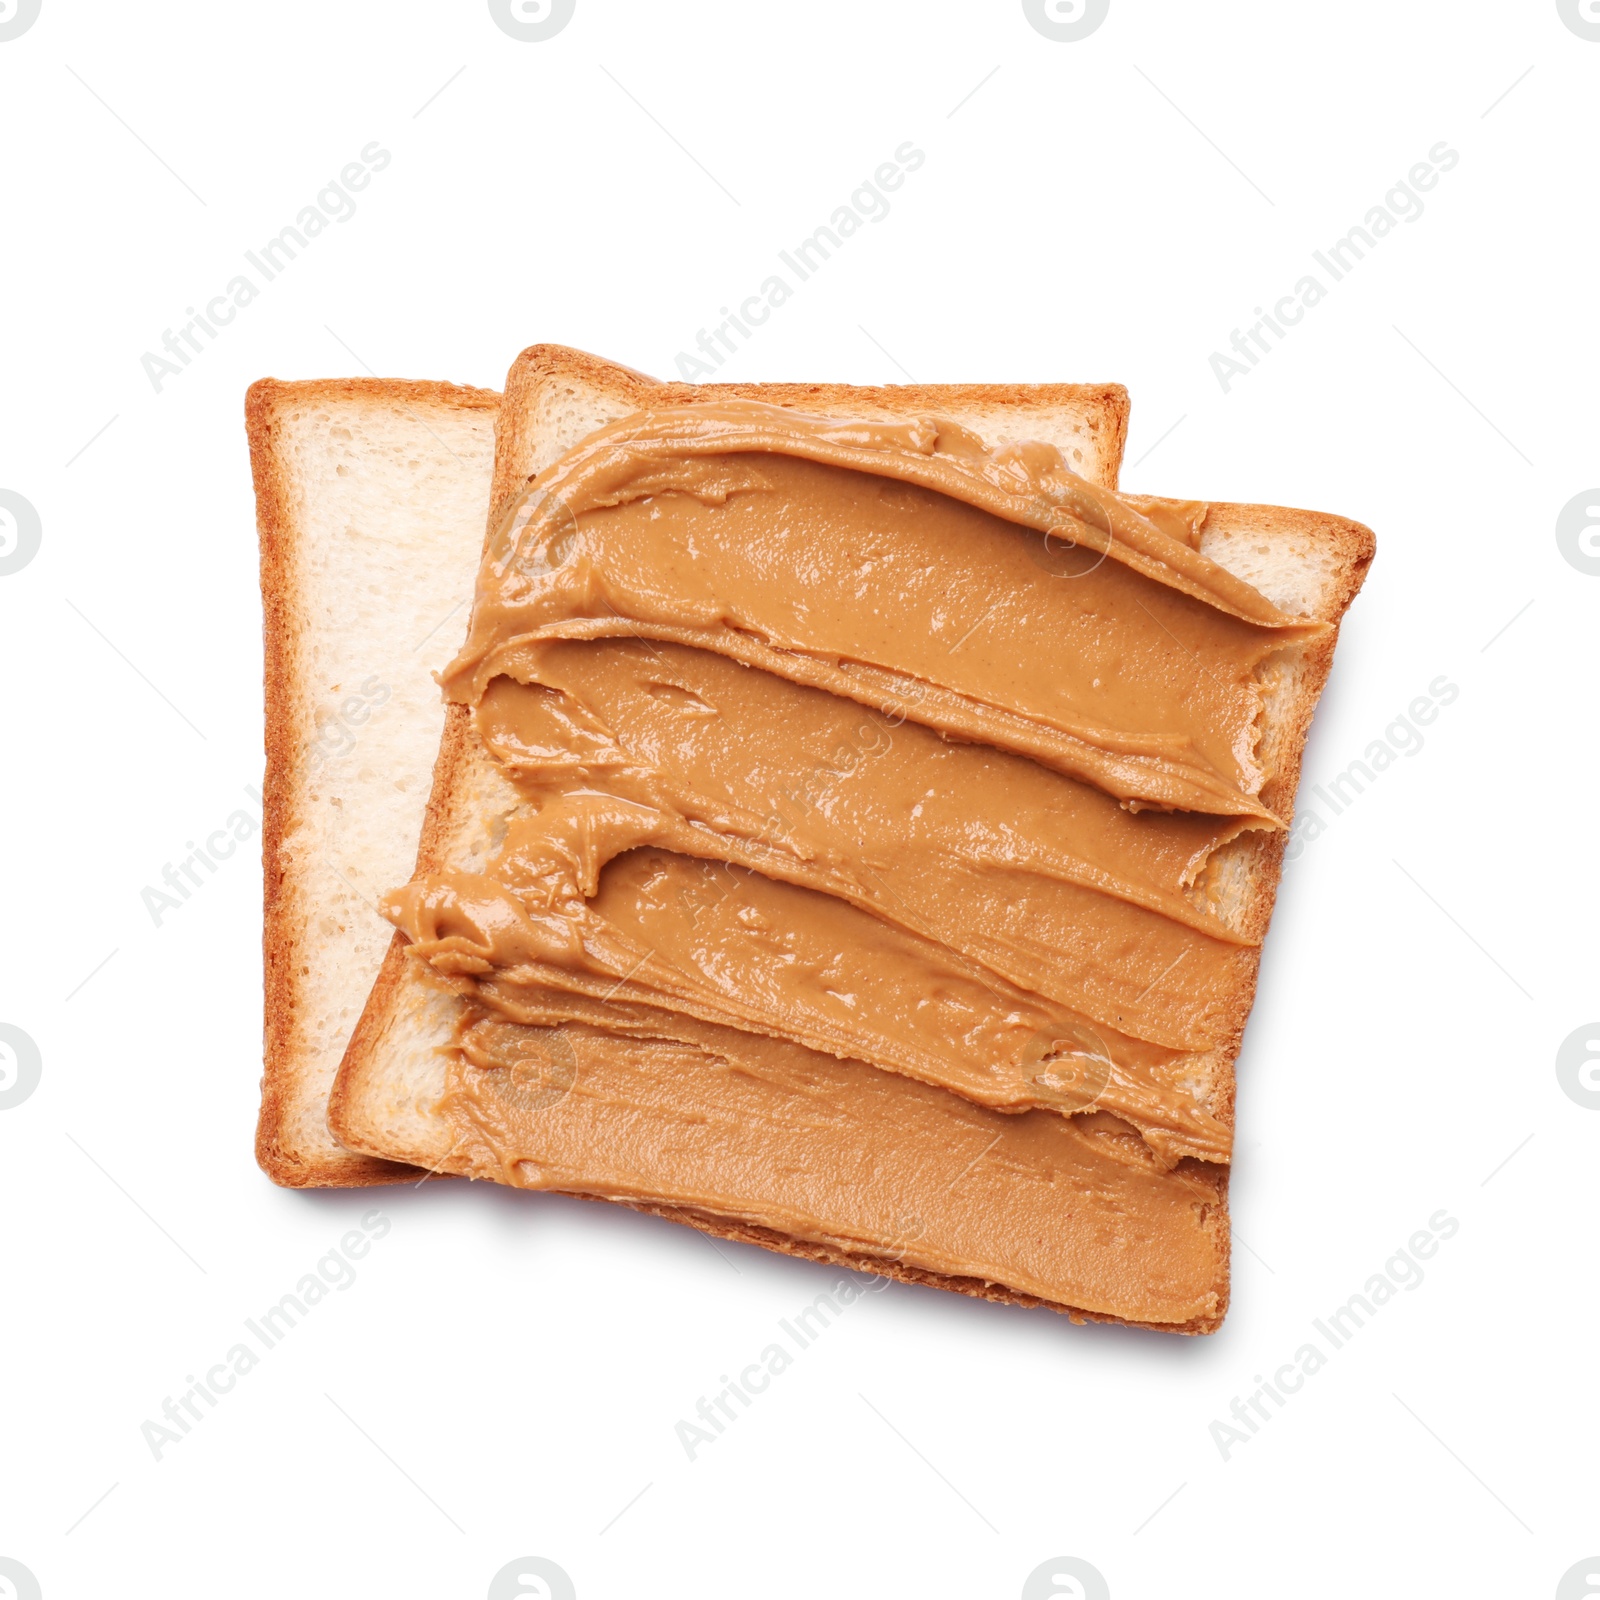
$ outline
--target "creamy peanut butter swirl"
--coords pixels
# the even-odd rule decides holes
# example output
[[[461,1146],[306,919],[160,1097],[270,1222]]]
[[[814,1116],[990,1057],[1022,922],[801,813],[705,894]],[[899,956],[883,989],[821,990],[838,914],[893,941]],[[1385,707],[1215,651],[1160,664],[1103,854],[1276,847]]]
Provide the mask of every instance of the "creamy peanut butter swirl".
[[[547,1027],[555,994],[592,1029],[610,1015],[651,1016],[687,1050],[687,1018],[719,1040],[779,1040],[804,1051],[929,1086],[993,1113],[1113,1116],[1139,1133],[1158,1171],[1187,1158],[1226,1163],[1231,1137],[1203,1094],[1237,1035],[1236,999],[1258,952],[1210,910],[1202,886],[1209,856],[1244,831],[1282,826],[1262,804],[1255,752],[1262,662],[1323,626],[1287,615],[1194,549],[1204,507],[1142,504],[1084,483],[1042,444],[992,451],[949,422],[840,423],[745,401],[642,413],[595,435],[533,481],[486,551],[467,645],[443,680],[521,796],[495,855],[478,871],[441,870],[392,895],[385,908],[422,957],[490,1019]]]
[[[392,903],[419,950],[441,973],[476,974],[507,1015],[517,1015],[516,989],[531,985],[647,1001],[735,1028],[779,1031],[812,1048],[883,1065],[999,1109],[1113,1110],[1141,1129],[1163,1158],[1227,1159],[1228,1133],[1181,1085],[1213,1043],[1212,1013],[1235,989],[1255,950],[1204,910],[1189,891],[1211,852],[1256,819],[1129,812],[1101,793],[1009,753],[942,740],[936,733],[693,648],[628,640],[556,641],[527,656],[538,681],[493,680],[476,713],[479,735],[526,795],[489,874],[449,873],[399,892]]]
[[[990,452],[965,428],[928,419],[902,424],[837,422],[748,401],[645,412],[599,432],[534,480],[488,545],[467,645],[443,679],[450,697],[473,704],[496,674],[516,671],[521,647],[542,639],[629,636],[691,644],[965,738],[1012,750],[1098,786],[1129,805],[1260,816],[1256,673],[1266,656],[1324,626],[1280,612],[1261,593],[1196,552],[1170,525],[1068,471],[1054,447],[1025,443]]]

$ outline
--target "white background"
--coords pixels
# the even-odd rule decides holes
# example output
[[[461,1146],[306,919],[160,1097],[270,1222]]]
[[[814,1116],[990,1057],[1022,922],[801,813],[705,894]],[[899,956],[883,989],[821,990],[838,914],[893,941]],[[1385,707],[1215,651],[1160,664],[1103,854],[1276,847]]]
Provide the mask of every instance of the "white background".
[[[0,48],[4,213],[0,483],[38,508],[41,551],[0,583],[5,843],[0,1018],[38,1043],[40,1087],[0,1119],[0,1554],[27,1566],[45,1596],[480,1596],[513,1557],[557,1561],[580,1596],[1014,1595],[1047,1557],[1092,1562],[1114,1597],[1552,1595],[1572,1564],[1596,1554],[1594,1185],[1600,1117],[1560,1089],[1558,1045],[1595,1016],[1594,649],[1600,582],[1561,558],[1557,513],[1597,481],[1595,123],[1600,47],[1565,27],[1554,2],[1325,6],[1118,1],[1092,38],[1052,43],[1008,0],[980,4],[659,5],[587,0],[553,40],[517,43],[478,4],[44,4],[36,24]],[[866,1296],[693,1463],[673,1429],[838,1274],[606,1207],[464,1185],[337,1195],[277,1191],[251,1160],[260,1042],[259,874],[247,849],[158,930],[139,891],[240,805],[262,768],[257,550],[241,401],[250,379],[378,373],[495,385],[524,344],[564,341],[660,374],[907,139],[925,164],[720,374],[744,379],[1124,381],[1134,396],[1125,488],[1336,510],[1377,530],[1378,562],[1346,625],[1305,774],[1326,784],[1442,673],[1460,688],[1455,704],[1288,868],[1240,1069],[1233,1306],[1222,1332],[1200,1341],[1101,1327],[900,1286]],[[351,1288],[330,1298],[158,1463],[139,1430],[376,1204],[392,1222]],[[332,227],[158,395],[139,362],[373,139],[393,153],[349,220]],[[1460,162],[1273,353],[1225,395],[1207,362],[1442,139]],[[1460,1225],[1426,1269],[1226,1462],[1208,1430],[1443,1207]]]

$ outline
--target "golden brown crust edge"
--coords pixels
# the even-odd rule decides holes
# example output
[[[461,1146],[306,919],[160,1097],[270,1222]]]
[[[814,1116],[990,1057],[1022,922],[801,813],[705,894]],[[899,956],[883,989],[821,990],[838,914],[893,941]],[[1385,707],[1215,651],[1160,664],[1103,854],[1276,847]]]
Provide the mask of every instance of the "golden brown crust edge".
[[[496,392],[433,381],[362,379],[287,381],[265,378],[250,385],[245,396],[245,419],[256,502],[263,618],[265,767],[262,822],[264,1015],[262,1096],[255,1139],[256,1160],[272,1181],[283,1187],[356,1187],[413,1180],[414,1171],[398,1163],[352,1152],[336,1159],[309,1157],[287,1145],[284,1134],[297,1067],[294,1056],[298,993],[294,975],[301,955],[297,939],[300,887],[285,872],[281,847],[295,820],[297,797],[303,784],[305,755],[293,736],[294,714],[302,685],[295,532],[288,481],[277,445],[282,407],[287,403],[345,402],[414,404],[421,402],[490,410],[500,405]]]

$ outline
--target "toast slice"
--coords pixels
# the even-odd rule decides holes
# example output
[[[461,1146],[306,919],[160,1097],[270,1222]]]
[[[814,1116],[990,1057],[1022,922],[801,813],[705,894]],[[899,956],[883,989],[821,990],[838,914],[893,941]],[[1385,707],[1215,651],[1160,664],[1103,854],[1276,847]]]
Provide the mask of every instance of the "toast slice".
[[[433,672],[456,649],[482,545],[482,515],[490,487],[498,394],[440,383],[360,379],[286,383],[267,379],[248,389],[245,412],[257,503],[265,627],[264,947],[265,981],[264,1076],[256,1145],[258,1161],[274,1182],[288,1186],[346,1186],[416,1179],[409,1169],[340,1147],[326,1126],[326,1103],[337,1067],[391,937],[373,902],[409,872],[428,797],[428,775],[445,719]]]
[[[341,1138],[354,1147],[436,1168],[495,1176],[460,1156],[436,1107],[447,1086],[449,1056],[463,1004],[404,953],[397,938],[342,1067],[329,1115]],[[1335,623],[1358,587],[1373,549],[1368,531],[1341,519],[1269,507],[1212,506],[1201,532],[1201,549],[1286,609]],[[473,864],[491,851],[498,821],[517,803],[516,793],[479,747],[465,712],[453,710],[442,747],[418,871]],[[571,358],[537,350],[526,353],[511,374],[497,460],[494,505],[497,512],[528,478],[608,416],[574,416]],[[1267,673],[1261,759],[1269,777],[1261,798],[1281,815],[1290,809],[1309,715],[1331,662],[1332,632],[1277,656]],[[693,1215],[672,1203],[669,1174],[662,1172],[658,1192],[598,1195],[676,1218],[723,1236],[750,1239],[770,1247],[998,1299],[1035,1303],[1041,1298],[1013,1284],[931,1272],[880,1249],[862,1252],[795,1241],[751,1214]],[[1123,1315],[1090,1305],[1057,1305],[1076,1315],[1201,1332],[1217,1325],[1226,1302],[1225,1168],[1183,1173],[1198,1189],[1181,1198],[1181,1208],[1200,1217],[1210,1258],[1211,1290],[1184,1313]],[[1270,915],[1283,836],[1250,834],[1216,855],[1205,888],[1219,915],[1243,932],[1259,934]],[[1081,445],[1082,429],[1033,414],[974,415],[944,391],[877,391],[896,408],[890,415],[929,410],[966,424],[992,443],[1033,434],[1062,445],[1076,471],[1108,481],[1114,472]],[[1231,1124],[1234,1040],[1206,1088],[1210,1110]],[[797,402],[812,411],[827,411],[839,392],[798,390]],[[948,1111],[930,1114],[928,1137],[935,1142],[957,1131]],[[617,395],[618,413],[643,403],[637,389]],[[1254,969],[1238,1015],[1240,1031],[1253,993]],[[719,399],[725,390],[688,392]],[[866,408],[851,396],[853,413]]]

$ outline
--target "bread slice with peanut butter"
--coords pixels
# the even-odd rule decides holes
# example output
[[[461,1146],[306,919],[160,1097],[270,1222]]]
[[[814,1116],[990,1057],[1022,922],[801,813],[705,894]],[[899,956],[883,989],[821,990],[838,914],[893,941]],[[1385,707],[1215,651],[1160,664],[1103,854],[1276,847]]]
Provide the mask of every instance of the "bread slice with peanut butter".
[[[770,1248],[1021,1304],[1044,1302],[1073,1315],[1199,1333],[1218,1326],[1227,1303],[1226,1165],[1189,1159],[1164,1172],[1118,1120],[1096,1110],[1072,1125],[1095,1150],[1066,1149],[1047,1111],[1009,1116],[873,1068],[618,1001],[549,994],[544,1026],[519,1027],[477,1012],[415,960],[397,936],[348,1052],[330,1104],[330,1124],[351,1147],[433,1168],[605,1198]],[[1260,671],[1259,801],[1288,819],[1310,716],[1331,663],[1336,627],[1374,554],[1371,534],[1355,522],[1296,510],[1141,500],[1146,516],[1290,613],[1329,624],[1272,652]],[[536,348],[519,358],[506,384],[490,528],[531,478],[598,425],[646,406],[725,398],[729,390],[657,388],[569,353]],[[517,788],[483,747],[466,706],[452,707],[446,726],[417,873],[477,869],[495,856],[521,800]],[[870,411],[858,395],[812,387],[783,398],[821,416],[939,416],[967,426],[990,446],[1034,436],[1055,444],[1082,478],[1113,485],[1116,467],[1082,448],[1078,419],[987,397],[986,415],[937,390],[884,390]],[[1193,891],[1198,904],[1252,942],[1266,929],[1282,858],[1283,832],[1248,829],[1214,851]],[[1254,991],[1253,959],[1218,1010],[1218,1041],[1189,1086],[1210,1116],[1232,1124],[1232,1065]],[[477,1084],[549,1109],[550,1137],[535,1157],[497,1165],[493,1140],[476,1137],[510,1106],[475,1100],[470,1119],[453,1115]],[[1030,1187],[1059,1199],[1044,1241],[1011,1253],[979,1237],[929,1174],[947,1164],[967,1195],[985,1194],[996,1228],[1026,1233],[1039,1217],[1015,1210]],[[1093,1208],[1104,1201],[1134,1230],[1143,1263],[1133,1275],[1088,1275],[1068,1289],[1075,1247],[1105,1223]],[[688,1179],[707,1156],[706,1140],[740,1153],[747,1187],[709,1204]],[[761,1140],[763,1118],[799,1142],[846,1097],[853,1108],[799,1164],[787,1163],[781,1138]],[[885,1151],[903,1164],[865,1228],[844,1213],[886,1177]],[[617,1162],[594,1159],[571,1129],[587,1117],[590,1137],[625,1150]],[[829,1166],[860,1179],[819,1199],[815,1179]],[[1082,1156],[1096,1173],[1076,1201],[1067,1175]],[[595,378],[609,405],[577,406],[583,378]],[[776,1107],[813,1109],[787,1126]],[[505,1070],[540,1058],[533,1079]],[[887,1221],[891,1194],[902,1195],[900,1221]]]
[[[1004,1300],[1051,1304],[1075,1315],[1195,1332],[1217,1326],[1227,1302],[1226,1166],[1187,1159],[1163,1178],[1143,1168],[1115,1119],[1095,1111],[1074,1129],[1102,1143],[1093,1154],[1125,1215],[1142,1217],[1146,1275],[1063,1289],[1061,1257],[1007,1260],[967,1239],[956,1248],[962,1217],[922,1217],[888,1229],[882,1217],[855,1238],[849,1217],[818,1218],[780,1191],[695,1198],[660,1152],[625,1171],[553,1138],[544,1160],[501,1171],[441,1108],[461,1100],[463,1082],[492,1082],[495,1026],[431,977],[397,937],[345,1059],[329,1110],[332,1128],[353,1148],[431,1168],[604,1197],[769,1247]],[[1146,515],[1285,611],[1332,625],[1291,640],[1261,667],[1262,711],[1257,749],[1261,805],[1288,819],[1309,717],[1330,666],[1337,621],[1359,586],[1373,550],[1370,532],[1343,519],[1275,508],[1139,500]],[[842,1069],[829,1058],[747,1045],[705,1023],[612,1005],[602,1013],[568,995],[511,1052],[558,1038],[557,1076],[586,1071],[567,1108],[593,1115],[606,1095],[639,1096],[642,1086],[701,1078],[735,1142],[751,1129],[731,1109],[750,1078],[766,1073],[788,1098],[814,1093]],[[529,479],[602,422],[652,404],[727,397],[728,389],[642,388],[644,381],[569,353],[536,348],[520,357],[509,378],[497,456],[491,528]],[[1035,1112],[1012,1118],[900,1080],[883,1086],[876,1069],[854,1062],[852,1084],[872,1084],[868,1121],[838,1119],[832,1161],[841,1169],[870,1170],[872,1139],[881,1138],[896,1105],[906,1114],[901,1155],[922,1150],[926,1167],[947,1143],[956,1178],[975,1184],[964,1164],[998,1148],[1014,1174],[1033,1164],[1046,1192],[1080,1155],[1057,1144],[1041,1169]],[[1112,486],[1116,462],[1076,411],[1085,391],[1056,390],[1051,407],[1015,403],[1036,394],[935,390],[857,392],[785,389],[782,401],[823,416],[941,416],[965,425],[991,446],[1034,436],[1056,445],[1079,476]],[[497,850],[520,797],[457,706],[449,713],[417,873],[479,867]],[[1282,832],[1246,831],[1213,851],[1193,894],[1206,911],[1254,943],[1269,919],[1283,847]],[[1222,1008],[1218,1040],[1189,1087],[1211,1117],[1232,1126],[1233,1060],[1253,996],[1256,963],[1247,961]],[[687,1129],[698,1121],[693,1097],[632,1106],[620,1126]],[[1097,1225],[1062,1195],[1058,1243],[1070,1257],[1073,1229]],[[993,1190],[992,1204],[1004,1210],[1027,1185]],[[586,379],[607,398],[598,406],[579,403]],[[677,1165],[685,1171],[694,1152],[679,1139]],[[925,1183],[926,1212],[945,1204]],[[474,1058],[487,1052],[491,1065],[473,1079]],[[757,1142],[750,1160],[773,1159]],[[605,1139],[603,1115],[589,1136]],[[1111,437],[1120,456],[1122,420]],[[770,401],[772,389],[744,391]]]

